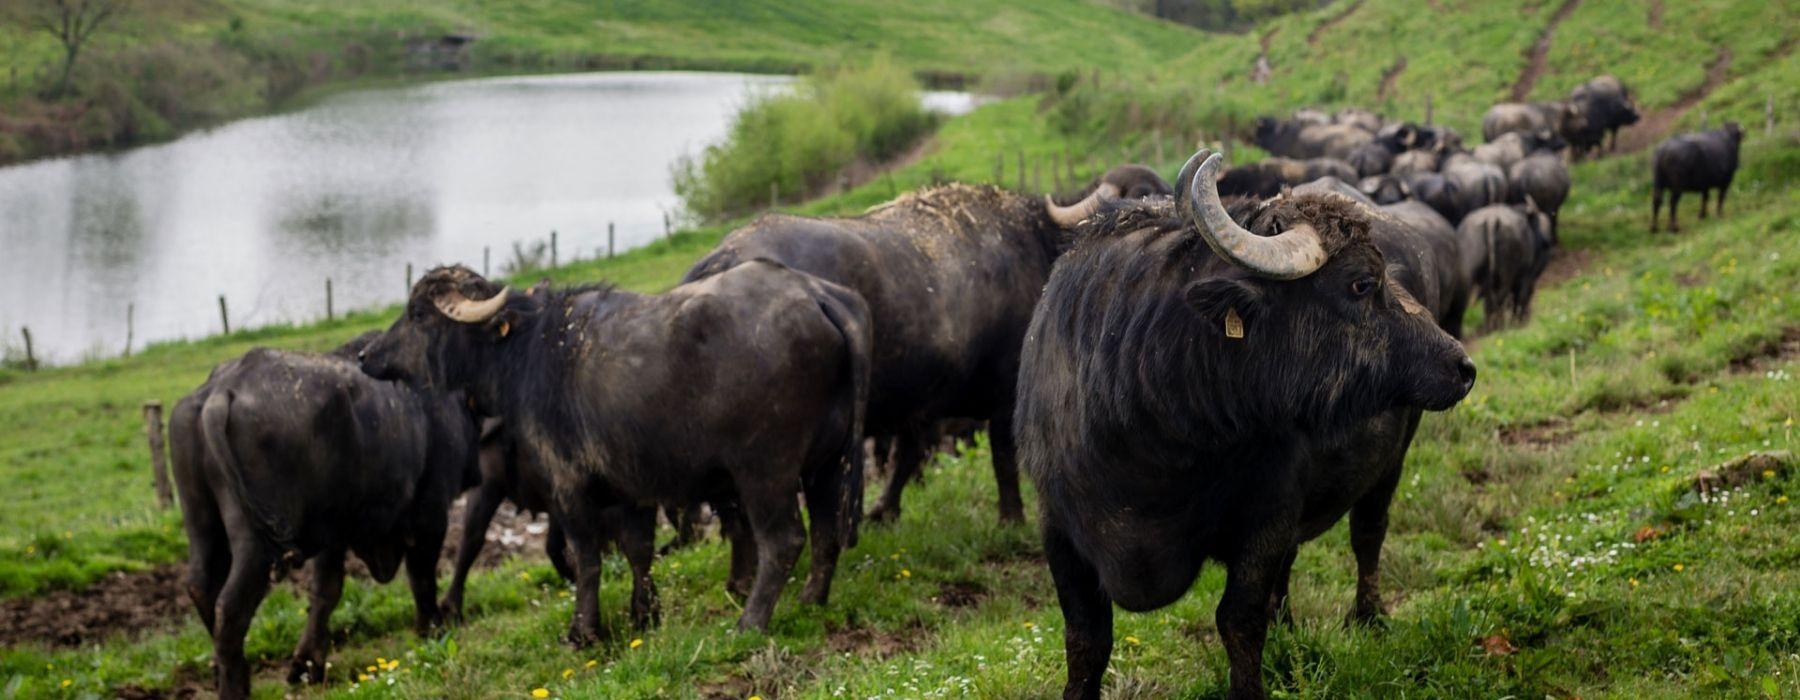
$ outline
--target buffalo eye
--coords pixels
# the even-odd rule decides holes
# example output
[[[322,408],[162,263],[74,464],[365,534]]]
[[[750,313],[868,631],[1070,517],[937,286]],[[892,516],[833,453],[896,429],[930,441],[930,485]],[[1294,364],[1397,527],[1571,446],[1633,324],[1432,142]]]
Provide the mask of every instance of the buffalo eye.
[[[1377,285],[1377,281],[1373,276],[1359,279],[1352,283],[1350,290],[1352,295],[1358,298],[1365,297],[1375,289]]]

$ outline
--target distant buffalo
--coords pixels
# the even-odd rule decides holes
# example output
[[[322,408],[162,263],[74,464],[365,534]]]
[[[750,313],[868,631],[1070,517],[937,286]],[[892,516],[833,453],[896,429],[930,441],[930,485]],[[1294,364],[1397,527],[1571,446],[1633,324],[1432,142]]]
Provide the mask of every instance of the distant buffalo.
[[[1549,262],[1554,246],[1549,217],[1537,209],[1529,197],[1525,205],[1491,205],[1473,211],[1459,224],[1458,231],[1464,254],[1464,270],[1477,288],[1485,309],[1484,327],[1491,329],[1505,324],[1508,319],[1523,321],[1529,318],[1530,307],[1539,277]]]
[[[1650,232],[1656,232],[1662,198],[1665,191],[1669,193],[1669,229],[1678,232],[1677,209],[1682,192],[1697,191],[1701,193],[1700,218],[1705,219],[1708,190],[1718,190],[1716,212],[1722,216],[1727,192],[1735,175],[1743,132],[1736,122],[1727,122],[1721,129],[1680,135],[1670,138],[1658,146],[1653,156],[1653,213]]]
[[[1340,110],[1333,115],[1333,123],[1355,127],[1373,134],[1377,132],[1383,127],[1384,123],[1380,116],[1370,111],[1358,108],[1345,108]]]
[[[1223,562],[1227,581],[1217,612],[1218,633],[1230,665],[1230,697],[1261,699],[1264,643],[1269,622],[1282,611],[1298,546],[1332,528],[1347,512],[1357,565],[1356,618],[1380,616],[1379,557],[1391,501],[1421,409],[1447,410],[1470,391],[1476,371],[1459,344],[1436,324],[1433,306],[1441,302],[1425,257],[1391,260],[1377,243],[1395,224],[1334,193],[1307,193],[1223,206],[1213,185],[1220,158],[1201,152],[1177,180],[1177,198],[1118,204],[1090,219],[1074,249],[1055,267],[1024,342],[1016,426],[1021,459],[1038,487],[1043,543],[1065,624],[1066,698],[1097,699],[1113,647],[1113,605],[1142,612],[1169,605],[1188,593],[1205,560]]]
[[[1471,153],[1475,159],[1496,166],[1504,172],[1510,170],[1514,164],[1536,153],[1557,153],[1567,146],[1567,142],[1553,131],[1546,129],[1540,129],[1535,131],[1525,132],[1518,131],[1501,134],[1490,142],[1476,147]]]
[[[1355,169],[1359,177],[1366,177],[1384,174],[1389,171],[1396,155],[1399,151],[1391,149],[1387,146],[1376,142],[1371,142],[1357,147],[1347,157],[1345,162]]]
[[[1502,134],[1515,131],[1534,132],[1546,128],[1567,139],[1587,128],[1587,122],[1581,105],[1573,102],[1536,102],[1532,103],[1504,103],[1493,106],[1483,117],[1482,128],[1484,141],[1492,142]]]
[[[1549,153],[1536,153],[1514,164],[1509,172],[1508,201],[1517,204],[1523,204],[1528,196],[1551,220],[1553,234],[1557,231],[1560,211],[1570,192],[1571,182],[1568,169],[1559,156]]]
[[[1379,205],[1393,204],[1407,199],[1410,195],[1410,190],[1403,179],[1390,175],[1378,175],[1362,179],[1358,184],[1358,189]]]
[[[1282,121],[1264,117],[1257,120],[1254,140],[1257,145],[1273,155],[1301,159],[1325,157],[1347,159],[1356,148],[1373,140],[1374,134],[1358,127],[1344,124],[1319,124],[1297,121]]]
[[[1442,174],[1428,172],[1412,176],[1404,180],[1411,197],[1429,206],[1453,224],[1460,221],[1466,211],[1462,206],[1457,184]]]
[[[1278,194],[1282,188],[1300,185],[1324,177],[1333,177],[1351,182],[1357,178],[1356,170],[1343,161],[1330,158],[1318,158],[1302,160],[1275,157],[1228,169],[1217,184],[1222,196],[1247,196],[1266,198]]]
[[[436,573],[450,502],[475,476],[475,425],[461,395],[419,393],[404,385],[368,377],[348,358],[370,339],[366,335],[330,356],[257,349],[216,368],[204,385],[175,405],[170,422],[173,476],[180,495],[189,549],[188,593],[213,641],[217,693],[224,698],[248,697],[251,671],[243,650],[251,620],[278,572],[312,561],[308,617],[290,665],[289,682],[323,682],[332,635],[327,622],[341,595],[346,552],[354,551],[376,581],[389,582],[404,564],[412,588],[416,631],[423,636],[437,623]]]
[[[1506,173],[1497,166],[1472,160],[1447,164],[1442,171],[1445,178],[1454,183],[1455,216],[1446,213],[1446,218],[1458,223],[1466,214],[1484,206],[1503,203],[1507,200],[1508,186]]]
[[[1395,156],[1388,173],[1403,178],[1407,178],[1420,174],[1438,172],[1440,159],[1436,151],[1417,149],[1403,152]]]
[[[1569,102],[1579,105],[1586,116],[1585,127],[1576,133],[1570,140],[1578,154],[1584,154],[1598,149],[1605,138],[1610,136],[1609,151],[1616,151],[1617,132],[1623,127],[1637,123],[1641,116],[1630,89],[1615,76],[1601,75],[1571,90]]]

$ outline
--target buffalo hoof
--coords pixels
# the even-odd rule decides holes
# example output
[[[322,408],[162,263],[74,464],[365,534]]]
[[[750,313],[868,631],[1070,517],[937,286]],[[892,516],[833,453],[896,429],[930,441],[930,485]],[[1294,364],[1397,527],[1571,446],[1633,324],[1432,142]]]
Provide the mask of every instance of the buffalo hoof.
[[[297,685],[303,682],[314,684],[322,684],[325,680],[325,664],[321,654],[317,657],[310,657],[297,656],[291,660],[287,681],[291,685]]]
[[[605,641],[607,635],[602,629],[582,629],[571,627],[564,640],[572,647],[578,649],[584,649],[592,647]]]
[[[1359,605],[1347,617],[1347,622],[1350,626],[1381,630],[1386,629],[1387,625],[1386,613],[1379,607],[1366,607]]]
[[[884,524],[896,522],[898,519],[900,510],[897,505],[891,507],[884,503],[878,505],[868,512],[866,519],[871,522]]]
[[[463,606],[461,600],[453,600],[446,598],[438,603],[438,613],[440,624],[447,626],[460,626],[463,621]]]

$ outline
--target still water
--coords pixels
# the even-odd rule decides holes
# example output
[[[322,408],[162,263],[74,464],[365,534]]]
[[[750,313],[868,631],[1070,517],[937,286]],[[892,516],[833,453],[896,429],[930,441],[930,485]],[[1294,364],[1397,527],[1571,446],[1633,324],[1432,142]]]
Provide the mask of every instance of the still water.
[[[39,361],[62,363],[119,354],[125,346],[127,307],[134,306],[135,343],[214,334],[220,327],[217,296],[226,295],[233,329],[323,317],[327,277],[339,312],[403,299],[409,262],[416,276],[435,263],[463,262],[480,270],[485,246],[496,274],[511,257],[514,242],[530,244],[557,232],[560,260],[602,254],[613,221],[620,251],[660,237],[665,213],[678,208],[670,177],[671,163],[721,137],[737,108],[758,91],[780,89],[790,78],[709,73],[600,73],[472,80],[345,94],[301,111],[231,123],[163,145],[0,168],[0,348],[21,349],[21,326],[30,327]],[[925,104],[955,114],[974,105],[967,94],[932,93]]]

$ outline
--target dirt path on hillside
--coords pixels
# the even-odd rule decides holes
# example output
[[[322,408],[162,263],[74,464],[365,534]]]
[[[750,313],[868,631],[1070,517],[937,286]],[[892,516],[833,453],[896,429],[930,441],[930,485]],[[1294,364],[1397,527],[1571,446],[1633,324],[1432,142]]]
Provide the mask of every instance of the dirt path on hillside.
[[[1649,147],[1660,141],[1670,132],[1681,117],[1725,82],[1727,74],[1733,61],[1733,52],[1728,48],[1721,48],[1707,68],[1705,79],[1701,84],[1685,92],[1672,104],[1646,112],[1638,123],[1620,131],[1618,138],[1618,151],[1628,153]]]
[[[1556,28],[1579,6],[1579,0],[1564,0],[1563,4],[1554,13],[1527,54],[1527,65],[1513,86],[1511,92],[1511,101],[1518,102],[1526,100],[1537,82],[1547,70],[1547,55],[1552,43]]]
[[[1382,101],[1387,99],[1391,96],[1395,82],[1407,67],[1407,60],[1405,56],[1399,56],[1394,64],[1384,70],[1379,83],[1376,97],[1377,101]]]
[[[0,646],[40,643],[57,647],[71,647],[99,642],[114,636],[166,629],[194,611],[185,591],[186,563],[173,563],[140,572],[113,572],[80,591],[61,591],[0,601]],[[492,568],[514,555],[542,558],[547,527],[545,521],[504,504],[492,522],[475,568]],[[461,531],[463,502],[460,498],[450,511],[450,526],[439,568],[443,576],[452,568]],[[368,579],[366,570],[353,556],[347,569],[354,577]],[[296,584],[306,579],[300,570],[289,575]],[[398,578],[394,585],[406,585]]]
[[[1651,0],[1648,13],[1648,26],[1653,29],[1661,29],[1664,12],[1664,4],[1662,0]]]
[[[1315,46],[1319,38],[1323,33],[1336,26],[1362,6],[1364,0],[1356,0],[1347,5],[1339,12],[1317,26],[1307,35],[1308,46]]]

